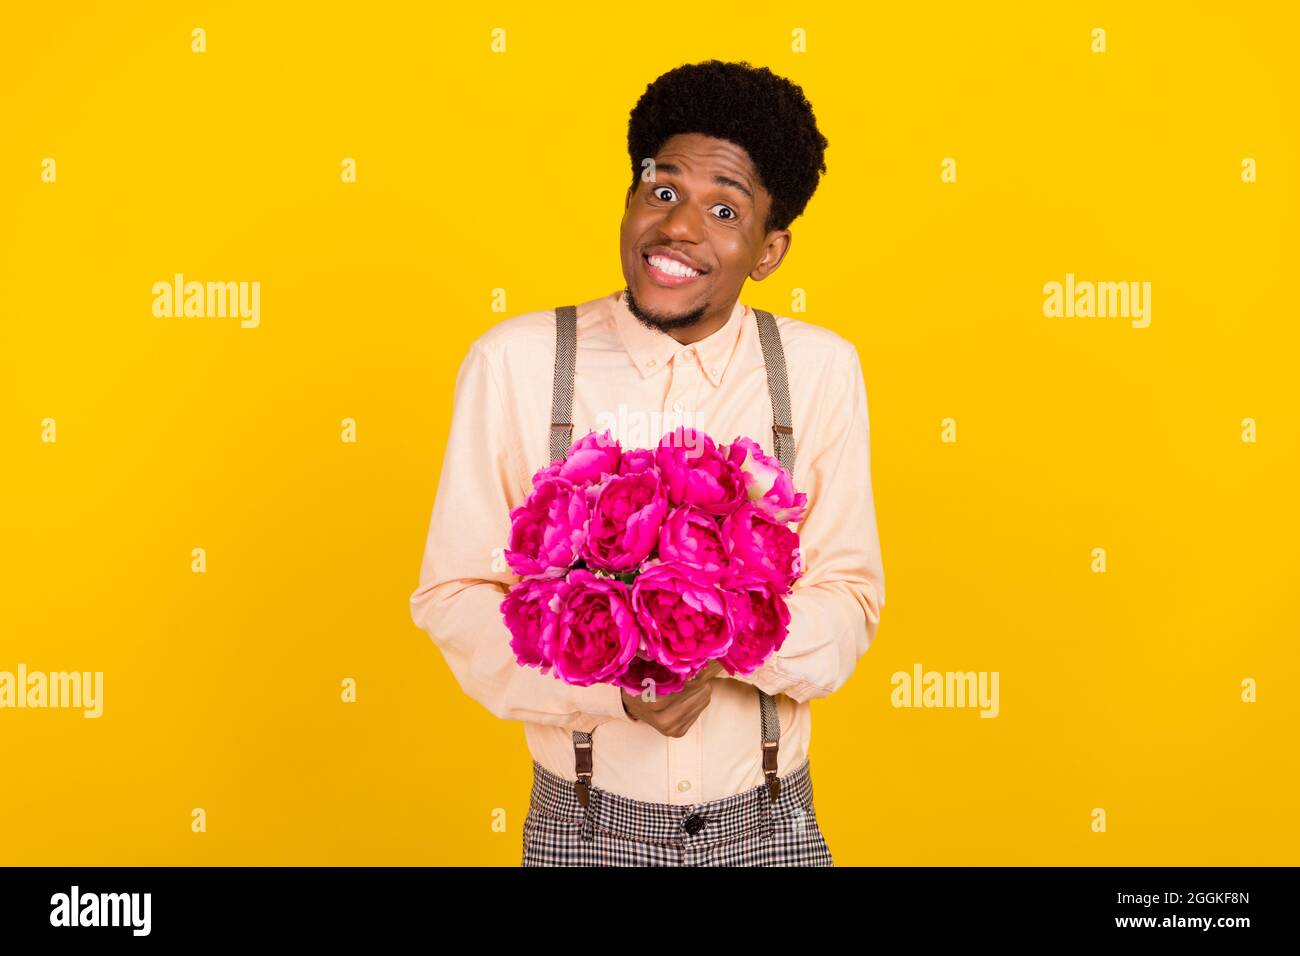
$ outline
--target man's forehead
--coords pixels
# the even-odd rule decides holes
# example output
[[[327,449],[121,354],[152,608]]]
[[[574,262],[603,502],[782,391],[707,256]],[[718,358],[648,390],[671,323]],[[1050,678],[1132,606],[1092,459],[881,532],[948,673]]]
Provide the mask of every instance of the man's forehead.
[[[661,149],[655,159],[655,169],[669,175],[682,176],[687,165],[702,173],[713,172],[712,178],[715,183],[738,189],[752,200],[756,199],[750,185],[757,186],[757,178],[752,162],[743,147],[715,138],[698,138],[685,142],[675,137]]]

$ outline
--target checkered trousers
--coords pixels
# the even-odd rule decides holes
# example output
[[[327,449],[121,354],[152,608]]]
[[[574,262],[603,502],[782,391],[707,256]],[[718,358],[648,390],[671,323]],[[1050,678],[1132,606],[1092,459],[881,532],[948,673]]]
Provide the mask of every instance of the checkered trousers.
[[[689,806],[638,801],[606,791],[592,782],[589,805],[584,809],[575,795],[574,783],[552,773],[533,760],[534,779],[529,810],[523,825],[523,866],[834,866],[816,818],[808,759],[790,775],[782,777],[778,801],[772,802],[766,783],[735,795]]]

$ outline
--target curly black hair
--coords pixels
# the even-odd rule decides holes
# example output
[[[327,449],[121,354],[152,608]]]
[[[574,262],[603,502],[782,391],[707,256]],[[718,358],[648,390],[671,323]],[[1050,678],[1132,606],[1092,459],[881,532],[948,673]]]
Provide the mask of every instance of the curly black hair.
[[[772,200],[764,231],[786,228],[801,214],[817,188],[820,174],[825,172],[824,151],[829,142],[818,130],[813,110],[799,86],[764,67],[753,67],[747,62],[725,62],[715,59],[672,69],[651,82],[629,114],[628,145],[634,190],[642,174],[642,160],[654,156],[671,136],[681,133],[699,133],[730,141],[746,150]]]

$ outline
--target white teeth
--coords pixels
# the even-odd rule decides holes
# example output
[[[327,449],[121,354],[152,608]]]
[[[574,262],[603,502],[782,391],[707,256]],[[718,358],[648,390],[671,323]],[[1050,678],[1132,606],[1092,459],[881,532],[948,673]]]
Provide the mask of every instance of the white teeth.
[[[684,277],[698,277],[701,273],[675,260],[663,256],[653,255],[647,259],[656,269],[669,274]]]

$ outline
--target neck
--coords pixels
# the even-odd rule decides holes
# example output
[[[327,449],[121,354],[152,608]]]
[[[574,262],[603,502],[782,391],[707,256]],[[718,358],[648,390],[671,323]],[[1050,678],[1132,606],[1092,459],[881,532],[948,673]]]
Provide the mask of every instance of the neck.
[[[697,342],[711,335],[724,325],[735,310],[738,299],[738,291],[726,304],[709,309],[707,305],[699,310],[676,318],[661,321],[643,312],[632,296],[629,288],[625,288],[621,294],[621,301],[632,314],[642,325],[668,335],[680,344],[687,345]],[[700,311],[704,313],[700,318],[686,324],[692,316],[699,315]]]
[[[718,313],[708,315],[692,325],[670,330],[666,332],[679,343],[684,345],[688,345],[704,339],[723,326],[729,318],[734,307],[734,302],[724,310]]]

